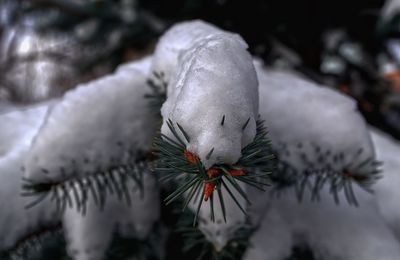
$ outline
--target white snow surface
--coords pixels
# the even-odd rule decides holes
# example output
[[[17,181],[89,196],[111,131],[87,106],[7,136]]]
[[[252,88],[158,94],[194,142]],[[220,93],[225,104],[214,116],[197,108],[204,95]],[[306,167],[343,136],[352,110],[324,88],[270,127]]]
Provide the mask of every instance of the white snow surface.
[[[400,142],[386,134],[376,129],[371,129],[371,133],[374,144],[376,148],[377,155],[377,159],[383,163],[382,169],[383,173],[382,177],[374,186],[377,202],[382,215],[397,237],[400,242],[400,212],[399,201],[400,193],[399,189],[400,185]]]
[[[193,21],[179,24],[170,29],[159,41],[153,63],[153,70],[164,72],[169,80],[167,95],[167,99],[161,110],[164,122],[161,131],[168,136],[173,137],[166,123],[169,119],[174,123],[180,124],[189,136],[191,141],[186,144],[188,150],[198,155],[206,169],[218,162],[233,164],[240,158],[242,148],[253,140],[256,132],[256,120],[258,113],[258,83],[251,56],[248,52],[246,43],[237,35],[225,32],[203,22]],[[205,156],[214,148],[212,155],[208,160]],[[243,131],[242,127],[250,117],[249,123]],[[220,124],[225,114],[224,126]],[[159,59],[165,59],[166,65]]]
[[[355,186],[355,192],[360,204],[359,208],[344,203],[336,205],[331,198],[328,188],[324,188],[319,202],[313,202],[306,200],[301,203],[297,201],[295,194],[290,190],[279,198],[271,198],[270,193],[265,193],[265,199],[271,202],[259,229],[253,235],[250,242],[252,246],[247,251],[243,260],[281,260],[286,258],[290,255],[292,247],[296,245],[308,245],[314,253],[315,259],[338,260],[372,260],[381,259],[390,260],[400,259],[400,244],[384,221],[379,212],[373,196],[360,188]],[[345,200],[344,195],[340,194],[341,201]]]
[[[133,71],[138,71],[142,73],[143,75],[148,76],[152,62],[152,57],[154,56],[147,56],[137,61],[134,61],[126,63],[119,65],[119,66],[116,70],[117,73],[125,73],[123,72],[129,73]]]
[[[162,35],[159,40],[155,49],[151,66],[151,71],[156,72],[163,72],[165,76],[165,80],[169,82],[179,69],[179,60],[182,53],[193,47],[196,44],[206,38],[222,32],[220,29],[208,23],[198,20],[183,22],[173,26]],[[241,40],[240,36],[235,34],[231,34],[232,37],[237,37],[238,40]]]
[[[372,132],[377,151],[377,159],[389,163],[384,169],[387,179],[375,185],[377,195],[369,194],[354,184],[355,194],[361,206],[355,207],[345,203],[344,194],[339,194],[340,205],[335,204],[327,186],[322,190],[320,202],[311,202],[308,197],[300,204],[291,188],[286,190],[280,198],[272,197],[268,192],[261,195],[264,199],[256,198],[260,206],[251,217],[261,218],[261,225],[250,241],[253,245],[245,254],[244,259],[259,260],[280,260],[289,257],[292,246],[307,244],[313,251],[317,259],[321,258],[329,260],[383,259],[387,260],[400,258],[400,245],[393,232],[398,224],[396,199],[397,182],[394,176],[398,165],[397,147],[392,142],[381,137]],[[335,164],[330,160],[331,166],[339,169],[351,161],[356,164],[367,158],[376,158],[369,130],[361,116],[356,110],[354,101],[331,90],[310,82],[289,71],[266,70],[258,61],[255,62],[260,84],[260,115],[266,122],[272,144],[278,151],[280,158],[291,164],[297,169],[304,169],[310,166],[298,157],[299,153],[307,154],[307,160],[317,167],[320,162],[314,148],[319,147],[324,153],[329,150],[331,155],[344,153],[344,162]],[[354,156],[360,148],[364,149],[359,157]],[[370,169],[359,169],[361,174]],[[250,200],[254,199],[250,194]],[[264,212],[261,206],[265,206]]]
[[[149,67],[149,59],[144,59],[133,64],[124,65],[120,70],[113,74],[82,85],[66,93],[60,102],[53,107],[40,131],[36,136],[25,165],[27,170],[25,176],[35,182],[43,182],[62,181],[70,178],[82,176],[97,171],[103,171],[116,164],[125,164],[134,158],[137,152],[149,150],[155,130],[156,121],[144,96],[147,92],[146,75],[143,71],[147,71]]]
[[[356,104],[352,99],[330,89],[316,84],[300,77],[293,72],[280,70],[265,69],[259,61],[255,62],[260,84],[260,115],[265,121],[273,148],[277,151],[280,159],[287,162],[298,170],[305,170],[312,164],[315,169],[329,164],[334,170],[342,170],[345,165],[351,164],[347,170],[361,175],[371,172],[369,165],[358,169],[358,164],[366,159],[374,159],[375,155],[371,139],[365,121],[356,108]],[[343,154],[343,160],[339,159],[339,154]],[[306,154],[306,159],[302,158],[301,154]],[[333,162],[336,155],[337,162]],[[324,160],[320,160],[321,154]],[[359,150],[363,151],[358,155]]]
[[[63,217],[63,222],[67,244],[67,250],[70,256],[77,260],[86,260],[103,259],[106,251],[110,245],[112,237],[116,232],[124,237],[141,239],[142,240],[148,237],[155,223],[160,217],[160,199],[159,190],[154,176],[149,173],[144,173],[144,188],[142,193],[136,183],[130,179],[127,184],[131,197],[131,203],[128,207],[126,201],[119,200],[116,194],[107,196],[106,204],[102,210],[94,202],[92,197],[89,199],[87,211],[85,215],[73,208],[67,208]]]
[[[0,199],[0,206],[1,210],[0,219],[0,237],[0,251],[6,249],[12,248],[18,241],[36,231],[41,226],[54,225],[60,220],[55,208],[48,198],[31,209],[26,209],[25,206],[32,201],[32,197],[25,197],[21,196],[21,192],[23,172],[23,162],[33,138],[43,121],[49,105],[50,104],[46,103],[34,106],[14,108],[0,114],[0,145],[3,149],[0,158]]]
[[[39,127],[42,123],[47,112],[48,108],[51,104],[51,101],[40,105],[26,106],[16,106],[12,104],[3,104],[2,108],[0,111],[0,158],[17,149],[27,148],[23,145],[27,140],[31,141],[32,135],[36,133]]]

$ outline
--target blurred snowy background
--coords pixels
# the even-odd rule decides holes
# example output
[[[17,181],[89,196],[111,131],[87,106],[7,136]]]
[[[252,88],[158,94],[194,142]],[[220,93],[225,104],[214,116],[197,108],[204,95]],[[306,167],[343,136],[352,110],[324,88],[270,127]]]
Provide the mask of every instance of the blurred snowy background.
[[[400,139],[400,0],[373,1],[267,0],[242,1],[228,0],[83,0],[0,0],[0,115],[18,107],[52,101],[78,85],[111,73],[121,64],[142,58],[152,53],[160,35],[177,22],[192,19],[202,19],[223,29],[239,33],[249,45],[250,52],[261,59],[269,68],[288,69],[310,80],[336,90],[355,99],[359,109],[368,123],[382,131],[373,135],[373,140],[385,146],[395,145]],[[58,235],[59,229],[55,231],[38,252],[30,253],[30,258],[16,259],[67,259],[62,249],[66,242]],[[166,242],[168,250],[162,253],[154,253],[154,259],[164,254],[166,259],[187,259],[198,255],[199,251],[193,250],[182,254],[183,241],[173,233]],[[281,260],[302,260],[325,259],[315,256],[309,246],[299,244],[292,248],[291,257]],[[312,206],[296,210],[296,214],[287,213],[285,207],[297,207],[288,198],[285,204],[276,205],[277,215],[286,214],[288,222],[293,223],[298,214],[311,214]],[[397,145],[388,156],[395,165],[388,164],[389,172],[398,171],[396,161],[400,162],[400,151]],[[329,211],[322,210],[311,225],[316,224],[317,230],[328,219]],[[11,146],[24,145],[23,140],[19,143],[8,143],[7,136],[0,138],[0,155]],[[113,243],[114,249],[126,243],[131,246],[122,247],[122,251],[139,242],[126,241],[122,242],[116,238]],[[385,212],[400,210],[400,206],[394,202]],[[161,213],[165,223],[173,222],[166,211]],[[146,242],[140,249],[149,247],[152,251],[156,246]],[[148,259],[149,252],[139,256],[134,259]],[[285,223],[278,222],[275,227],[285,229]],[[380,140],[382,133],[386,133],[390,139]],[[391,201],[398,194],[394,194],[385,200]],[[0,130],[8,121],[4,120],[0,125]],[[9,235],[0,233],[0,239]],[[381,190],[388,187],[383,182]],[[369,215],[358,210],[359,215]],[[0,207],[0,218],[3,210],[8,210]],[[269,223],[275,223],[272,215]],[[37,113],[44,114],[39,107]],[[59,222],[52,223],[57,227]],[[1,196],[0,200],[8,200]]]
[[[396,0],[388,1],[316,1],[256,1],[248,2],[225,0],[175,0],[171,1],[145,0],[90,0],[86,1],[70,0],[2,0],[0,8],[0,63],[0,99],[15,102],[33,102],[60,95],[80,82],[84,82],[113,71],[118,64],[141,57],[151,52],[159,36],[174,23],[184,20],[198,18],[212,23],[224,29],[239,33],[250,46],[250,51],[271,66],[292,68],[317,82],[339,90],[357,99],[359,106],[368,122],[400,138],[399,100],[400,82],[399,65],[400,53],[398,4]]]

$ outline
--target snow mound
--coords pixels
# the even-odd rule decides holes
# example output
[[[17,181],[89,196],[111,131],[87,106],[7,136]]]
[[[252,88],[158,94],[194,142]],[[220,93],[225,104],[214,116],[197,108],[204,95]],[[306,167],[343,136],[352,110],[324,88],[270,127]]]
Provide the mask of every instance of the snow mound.
[[[0,158],[5,156],[9,153],[16,149],[20,149],[21,146],[25,148],[24,144],[28,140],[30,144],[32,137],[36,133],[39,127],[42,123],[46,114],[51,103],[48,102],[43,104],[25,107],[17,107],[10,105],[4,108],[4,110],[0,112],[0,120],[1,124],[0,131]]]
[[[170,63],[165,67],[171,67],[170,71],[164,72],[164,66],[158,65],[160,57],[155,56],[153,69],[157,64],[159,70],[167,75],[171,72],[167,94],[167,99],[161,110],[164,121],[161,131],[168,136],[173,137],[166,123],[168,119],[180,125],[191,139],[187,144],[187,149],[200,157],[203,165],[207,168],[218,162],[233,164],[240,158],[242,148],[253,140],[256,132],[256,121],[258,113],[258,83],[251,57],[243,40],[237,35],[225,32],[214,27],[197,21],[180,24],[172,28],[160,41],[157,50],[167,50],[163,55],[171,55],[166,60]],[[214,148],[211,158],[206,158],[209,151]],[[220,124],[225,116],[224,125]],[[248,120],[247,126],[243,128]]]
[[[160,201],[158,188],[154,176],[148,173],[144,173],[143,190],[142,192],[135,181],[129,180],[127,184],[131,197],[131,205],[129,206],[124,202],[118,199],[116,194],[109,196],[103,209],[100,209],[90,197],[86,215],[82,214],[74,208],[69,208],[64,212],[63,223],[68,246],[68,254],[78,260],[103,259],[106,251],[110,245],[112,237],[116,232],[123,237],[132,238],[136,238],[142,240],[148,237],[155,223],[160,217]]]
[[[354,207],[344,203],[339,205],[333,202],[328,188],[323,188],[320,201],[316,202],[306,201],[299,203],[292,192],[288,192],[279,198],[273,198],[266,192],[264,196],[266,200],[270,199],[270,205],[259,229],[255,232],[250,241],[251,245],[244,256],[243,260],[280,260],[289,257],[292,247],[306,245],[311,248],[316,259],[337,260],[373,260],[377,259],[394,260],[400,258],[400,245],[382,218],[372,195],[356,186],[355,193],[360,202],[360,207]]]
[[[61,181],[99,171],[105,171],[111,166],[127,164],[136,158],[140,152],[149,150],[155,130],[156,121],[152,116],[151,109],[148,105],[147,100],[144,96],[147,92],[146,83],[146,76],[142,71],[149,67],[147,58],[135,65],[125,66],[116,73],[85,84],[80,85],[75,89],[68,92],[63,98],[50,112],[45,123],[36,137],[26,160],[26,177],[36,183]]]
[[[0,236],[0,251],[12,248],[19,241],[32,233],[36,232],[39,227],[56,224],[59,218],[55,208],[49,199],[45,199],[42,203],[30,209],[24,207],[30,203],[32,198],[22,196],[21,192],[23,172],[23,163],[33,138],[38,131],[40,126],[44,120],[48,107],[47,103],[30,107],[16,108],[0,115],[1,126],[0,131],[0,143],[2,148],[6,148],[4,153],[0,156],[0,199],[0,207],[2,208],[0,216],[0,232],[7,235]]]
[[[298,170],[304,170],[310,167],[317,169],[323,167],[329,167],[334,170],[342,171],[344,166],[352,174],[367,175],[372,171],[371,163],[359,168],[360,163],[367,159],[376,159],[370,135],[365,121],[356,108],[356,104],[353,100],[330,89],[311,82],[289,71],[267,70],[263,68],[261,64],[256,64],[257,71],[260,83],[260,115],[266,121],[266,125],[269,131],[269,138],[280,159],[288,163]]]
[[[400,211],[399,204],[400,170],[400,142],[376,129],[371,129],[371,133],[374,144],[376,148],[377,157],[383,164],[382,168],[383,172],[382,178],[374,185],[374,190],[379,208],[382,215],[397,237],[400,241]]]

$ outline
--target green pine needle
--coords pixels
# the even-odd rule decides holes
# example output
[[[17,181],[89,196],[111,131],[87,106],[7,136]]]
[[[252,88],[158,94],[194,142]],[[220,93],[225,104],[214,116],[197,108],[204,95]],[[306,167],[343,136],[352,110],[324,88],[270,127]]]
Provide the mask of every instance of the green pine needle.
[[[35,199],[24,207],[31,208],[41,202],[48,197],[56,204],[59,211],[64,211],[66,207],[75,208],[85,216],[88,199],[92,198],[96,205],[103,209],[108,195],[116,195],[118,199],[125,202],[129,205],[131,204],[131,194],[126,182],[130,179],[137,183],[139,189],[143,192],[143,187],[142,183],[143,177],[143,173],[148,167],[147,162],[140,162],[135,164],[112,167],[108,170],[103,172],[97,172],[93,174],[85,176],[79,179],[71,179],[63,182],[55,183],[34,183],[28,179],[24,179],[22,196],[33,196]]]
[[[161,118],[160,110],[161,106],[165,102],[166,98],[166,92],[168,84],[169,83],[165,81],[163,73],[153,72],[154,77],[152,79],[148,79],[147,81],[147,85],[148,85],[150,89],[150,93],[145,94],[144,98],[148,99],[148,103],[150,107],[154,112],[154,114],[158,114]]]
[[[47,247],[56,247],[51,251],[57,250],[59,254],[63,256],[63,259],[68,259],[66,255],[65,248],[65,243],[61,224],[59,224],[54,226],[39,229],[35,232],[25,237],[16,243],[13,247],[3,251],[0,251],[0,259],[4,260],[23,259],[45,259],[42,257],[46,257],[46,250],[51,250],[52,248]]]
[[[355,165],[353,164],[362,153],[361,149],[353,155],[346,155],[351,157],[350,163],[344,163],[344,153],[330,155],[330,159],[322,157],[320,158],[326,161],[326,164],[323,163],[317,167],[309,162],[309,169],[303,171],[299,171],[294,167],[288,163],[282,160],[278,160],[278,165],[271,177],[275,185],[275,193],[279,194],[282,189],[294,186],[298,200],[302,201],[306,192],[310,193],[311,200],[319,200],[321,191],[327,184],[335,202],[340,204],[339,197],[339,193],[343,192],[348,203],[354,206],[358,206],[358,202],[353,189],[354,182],[368,192],[372,192],[371,186],[380,178],[380,172],[379,168],[381,163],[371,158],[367,158]],[[329,163],[341,164],[341,170],[332,169]],[[320,148],[316,150],[318,154],[330,154],[330,153],[323,153]],[[305,162],[307,157],[303,156]]]
[[[226,189],[239,208],[245,213],[245,211],[240,204],[234,194],[228,187],[225,181],[229,182],[230,186],[236,190],[248,203],[251,203],[248,199],[245,193],[238,183],[239,181],[257,188],[261,190],[268,185],[268,176],[274,166],[274,157],[271,151],[269,140],[267,138],[267,131],[262,120],[257,120],[257,132],[253,141],[242,149],[242,155],[236,165],[217,164],[211,168],[217,170],[222,174],[218,176],[209,177],[205,168],[198,157],[193,156],[194,162],[185,157],[186,149],[186,144],[190,142],[190,137],[180,124],[174,124],[169,118],[166,122],[171,132],[173,137],[169,137],[163,134],[161,134],[155,138],[153,146],[154,152],[157,158],[154,164],[154,171],[158,173],[161,181],[179,181],[178,188],[165,199],[165,203],[169,204],[181,198],[183,194],[187,195],[183,206],[184,210],[191,201],[196,201],[200,194],[201,199],[197,203],[198,213],[203,202],[204,191],[203,187],[208,183],[213,184],[218,193],[218,199],[221,204],[224,218],[226,220],[226,214],[224,203],[224,199],[221,190],[222,188]],[[232,176],[229,172],[233,170],[244,170],[245,175],[241,176]],[[214,197],[211,193],[210,201],[211,211],[214,212]],[[213,146],[207,156],[210,157],[214,150]],[[244,125],[244,129],[250,121],[248,119]],[[194,220],[196,224],[197,213]]]
[[[196,227],[191,226],[190,219],[194,216],[189,212],[184,214],[183,214],[177,224],[176,232],[180,233],[184,240],[184,244],[182,250],[185,254],[192,250],[198,254],[198,257],[195,259],[202,260],[209,259],[214,260],[223,259],[230,260],[241,259],[241,257],[249,245],[249,239],[253,233],[255,229],[248,223],[241,227],[235,232],[233,237],[221,251],[216,251],[212,243],[208,241],[202,232]]]

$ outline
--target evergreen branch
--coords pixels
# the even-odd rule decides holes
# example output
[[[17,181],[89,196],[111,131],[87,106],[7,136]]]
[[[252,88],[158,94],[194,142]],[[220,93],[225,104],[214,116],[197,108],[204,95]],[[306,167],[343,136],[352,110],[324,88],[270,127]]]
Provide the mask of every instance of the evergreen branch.
[[[46,259],[73,260],[67,254],[66,249],[66,242],[61,224],[51,227],[42,229],[31,234],[22,239],[13,247],[0,253],[0,260],[13,260],[17,259],[26,260],[41,260]],[[162,259],[159,255],[160,239],[163,231],[160,225],[155,225],[149,238],[145,240],[141,240],[134,238],[128,238],[122,237],[118,234],[114,233],[112,241],[107,250],[104,259],[111,260],[123,260],[132,257],[135,259]]]
[[[197,222],[197,220],[199,213],[201,207],[203,202],[203,199],[200,197],[197,208],[195,216],[193,222],[193,226],[195,226]]]
[[[143,259],[161,259],[160,246],[162,246],[162,240],[163,230],[160,224],[155,225],[150,233],[150,236],[145,240],[140,240],[136,238],[123,237],[118,234],[114,234],[113,239],[107,251],[104,259],[109,260]]]
[[[247,126],[250,121],[251,118],[249,117],[245,123],[242,127],[242,130],[245,130]]]
[[[224,199],[221,190],[222,188],[226,189],[239,208],[245,213],[244,209],[225,182],[226,181],[249,203],[251,203],[248,199],[244,191],[237,182],[239,181],[257,188],[264,191],[263,187],[267,186],[268,175],[274,167],[274,157],[271,151],[269,140],[267,138],[267,131],[262,120],[257,120],[257,132],[254,140],[242,149],[242,155],[236,164],[231,165],[219,163],[206,170],[201,161],[197,156],[186,149],[186,144],[190,142],[190,137],[180,124],[174,123],[168,119],[166,122],[170,130],[172,137],[161,134],[155,137],[153,145],[154,153],[157,158],[154,164],[153,170],[159,174],[162,181],[167,181],[174,180],[179,182],[178,188],[168,196],[165,200],[167,204],[179,199],[183,194],[187,195],[183,208],[185,209],[191,201],[197,201],[198,194],[202,191],[199,187],[203,187],[202,197],[207,201],[210,197],[211,212],[214,212],[213,192],[217,189],[219,201],[223,209],[222,211],[224,219],[226,220],[226,214],[224,205]],[[197,214],[200,209],[203,202],[203,198],[197,202]],[[214,147],[212,147],[206,157],[210,157],[214,150]],[[243,126],[244,129],[250,121],[248,119]],[[196,213],[194,222],[196,223],[197,217]]]
[[[143,193],[142,175],[144,171],[149,168],[147,162],[139,162],[133,164],[110,167],[108,170],[94,173],[81,178],[71,179],[63,182],[53,183],[42,183],[36,184],[26,178],[24,180],[22,196],[30,196],[34,197],[31,203],[27,204],[25,208],[31,208],[50,196],[51,201],[55,202],[59,211],[63,211],[66,207],[75,208],[83,214],[86,214],[86,208],[89,198],[93,198],[95,204],[101,208],[105,205],[106,199],[108,195],[116,195],[119,200],[123,200],[129,205],[131,201],[131,194],[130,190],[126,184],[129,179],[133,180],[138,186]]]
[[[245,211],[236,198],[235,195],[234,196],[232,192],[229,188],[225,183],[226,182],[222,182],[222,184],[224,187],[228,192],[231,197],[238,206],[239,208],[243,213],[243,214],[247,215],[246,211]],[[226,219],[225,215],[224,218],[225,219]]]
[[[155,114],[160,116],[161,117],[160,111],[162,106],[166,99],[166,95],[168,83],[164,78],[164,76],[165,76],[163,72],[157,73],[159,72],[153,72],[153,77],[148,79],[147,81],[147,85],[148,85],[150,89],[150,93],[146,93],[144,97],[148,99],[148,103],[150,107],[154,112]]]
[[[216,250],[211,242],[207,240],[203,233],[196,227],[191,226],[191,222],[190,219],[193,218],[192,213],[184,213],[181,217],[177,224],[176,232],[178,232],[184,239],[184,244],[182,250],[185,253],[190,253],[190,251],[197,252],[195,253],[199,256],[195,259],[202,260],[209,259],[213,260],[224,259],[241,259],[242,256],[246,249],[249,245],[249,239],[255,229],[248,223],[238,229],[234,234],[232,238],[228,242],[226,246],[220,251]]]
[[[6,250],[0,252],[0,259],[5,260],[21,259],[24,260],[43,259],[47,259],[50,254],[46,251],[51,251],[51,255],[57,254],[57,259],[62,259],[67,260],[65,248],[65,242],[62,228],[61,223],[52,227],[40,228],[36,231],[26,236],[18,241],[13,247]]]
[[[222,197],[222,192],[220,188],[221,187],[217,188],[218,196],[220,202],[221,210],[222,208],[222,213],[224,220],[225,224],[227,220],[226,219],[226,210],[223,195]]]
[[[306,192],[310,192],[311,200],[319,200],[321,190],[327,185],[336,203],[339,203],[339,193],[343,192],[347,201],[350,205],[359,206],[353,188],[353,184],[355,183],[368,192],[372,192],[371,186],[380,178],[380,169],[381,163],[371,158],[367,158],[355,165],[356,159],[360,158],[363,149],[359,149],[354,155],[350,156],[349,164],[345,162],[345,156],[343,153],[333,154],[329,151],[323,153],[321,148],[316,147],[316,153],[321,155],[319,158],[318,166],[308,161],[308,157],[304,154],[300,156],[308,167],[306,170],[298,170],[288,162],[283,160],[278,160],[278,167],[271,176],[274,183],[275,188],[274,192],[278,194],[283,189],[287,187],[294,186],[298,200],[302,201]],[[330,164],[339,164],[334,170]]]

